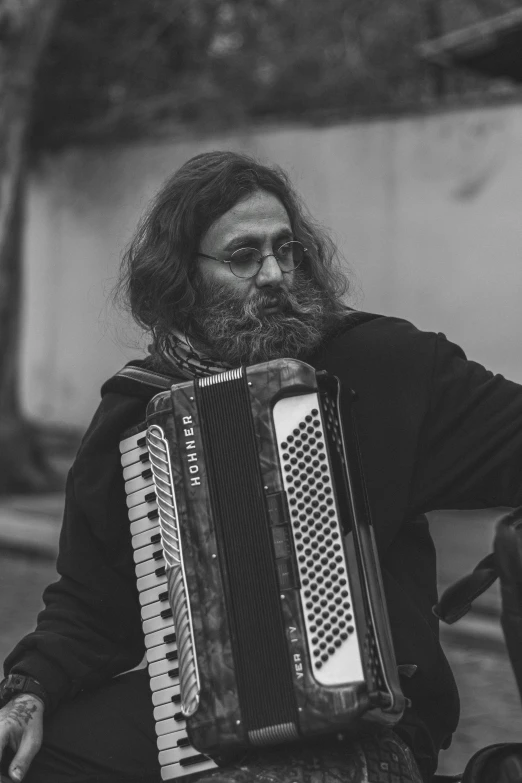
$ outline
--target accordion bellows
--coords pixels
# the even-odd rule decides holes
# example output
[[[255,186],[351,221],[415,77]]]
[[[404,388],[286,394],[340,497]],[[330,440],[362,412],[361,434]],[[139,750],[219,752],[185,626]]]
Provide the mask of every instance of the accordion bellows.
[[[401,717],[405,703],[399,685],[353,420],[340,421],[340,394],[343,412],[352,409],[352,392],[340,389],[337,379],[296,360],[278,360],[174,385],[170,391],[158,394],[147,407],[147,444],[134,449],[140,464],[127,457],[124,473],[131,519],[138,520],[138,506],[154,520],[158,531],[142,527],[135,554],[140,600],[152,587],[160,618],[159,626],[146,611],[144,622],[154,704],[164,706],[161,716],[181,715],[186,724],[188,743],[202,754],[219,754],[230,749],[281,742],[352,729],[362,720],[392,724]],[[140,433],[128,435],[122,444],[123,458],[139,440]],[[161,664],[162,656],[168,661],[177,660],[176,670]],[[169,697],[162,701],[161,691],[168,690]]]

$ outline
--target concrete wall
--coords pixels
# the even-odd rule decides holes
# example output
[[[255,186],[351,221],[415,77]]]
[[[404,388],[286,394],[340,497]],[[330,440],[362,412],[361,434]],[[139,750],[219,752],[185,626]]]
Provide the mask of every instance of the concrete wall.
[[[114,281],[120,255],[147,201],[167,176],[193,154],[218,147],[242,150],[285,166],[314,215],[329,228],[345,255],[347,272],[352,276],[355,303],[367,310],[405,317],[424,329],[442,331],[464,347],[470,357],[522,383],[520,355],[522,272],[522,106],[512,105],[428,116],[347,124],[326,128],[283,128],[255,130],[241,134],[95,150],[76,150],[45,161],[31,181],[26,239],[26,286],[22,365],[24,405],[35,418],[86,424],[97,402],[100,383],[129,358],[139,354],[137,331],[107,307],[106,296]]]

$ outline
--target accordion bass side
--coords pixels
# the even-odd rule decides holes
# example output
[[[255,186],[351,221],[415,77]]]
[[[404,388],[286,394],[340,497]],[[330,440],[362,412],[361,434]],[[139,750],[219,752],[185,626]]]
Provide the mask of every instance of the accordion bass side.
[[[336,378],[299,361],[285,358],[174,385],[170,391],[157,394],[148,406],[146,431],[126,435],[121,447],[152,690],[160,750],[162,735],[178,721],[187,721],[182,745],[210,755],[250,746],[267,745],[351,729],[369,720],[392,725],[401,718],[405,702],[399,683],[352,414],[341,422],[340,409],[352,411],[353,392],[342,390]]]

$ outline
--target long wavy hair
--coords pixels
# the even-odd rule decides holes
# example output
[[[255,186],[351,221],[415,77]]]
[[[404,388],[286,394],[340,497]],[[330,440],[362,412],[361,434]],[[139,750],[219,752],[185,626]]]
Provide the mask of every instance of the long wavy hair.
[[[331,326],[337,325],[347,313],[342,298],[348,288],[348,283],[337,262],[337,249],[329,237],[311,218],[283,170],[278,167],[265,165],[248,156],[228,151],[214,151],[197,155],[189,160],[165,182],[140,222],[133,239],[123,255],[118,281],[114,292],[116,301],[123,302],[139,325],[151,334],[155,345],[159,346],[174,328],[190,332],[191,312],[197,297],[197,267],[195,261],[200,241],[210,226],[238,202],[259,189],[275,195],[287,210],[294,236],[309,250],[299,272],[313,279],[326,296]]]

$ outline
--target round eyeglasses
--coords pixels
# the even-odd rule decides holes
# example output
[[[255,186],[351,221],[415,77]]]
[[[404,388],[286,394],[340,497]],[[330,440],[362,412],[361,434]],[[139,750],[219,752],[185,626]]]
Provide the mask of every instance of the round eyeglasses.
[[[236,277],[245,279],[255,277],[258,273],[264,260],[272,255],[276,260],[283,274],[289,273],[295,270],[302,262],[307,249],[298,241],[289,241],[282,244],[269,254],[263,255],[257,248],[243,247],[236,250],[227,258],[220,258],[197,252],[198,256],[222,262],[229,265],[230,270]]]

